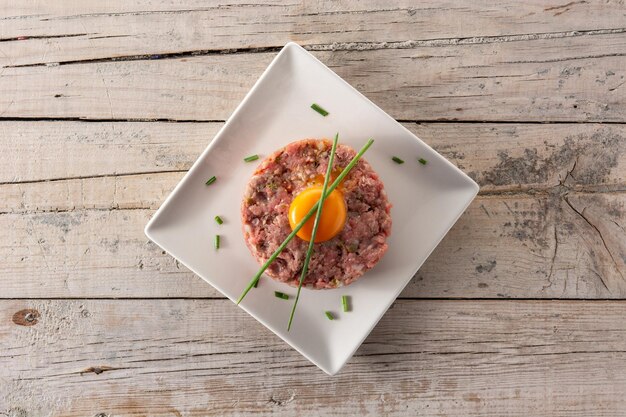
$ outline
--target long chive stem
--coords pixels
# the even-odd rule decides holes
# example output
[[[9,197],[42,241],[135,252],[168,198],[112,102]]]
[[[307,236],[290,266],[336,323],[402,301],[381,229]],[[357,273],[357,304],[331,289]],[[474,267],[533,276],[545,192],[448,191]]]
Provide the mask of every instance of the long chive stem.
[[[331,173],[338,140],[338,132],[334,139],[330,153],[328,165],[324,179],[321,195],[317,209],[312,230],[310,239],[303,266],[295,299],[290,316],[287,330],[289,331],[291,326],[300,294],[302,285],[308,272],[308,268],[313,251],[315,239],[321,216],[329,180]]]
[[[325,117],[326,116],[330,113],[329,112],[322,108],[322,107],[315,103],[314,102],[311,106],[311,108],[320,114]]]
[[[343,295],[341,299],[342,301],[342,306],[343,312],[347,312],[349,311],[348,300],[348,296],[344,295]]]
[[[216,223],[220,225],[223,224],[223,219],[219,216],[215,216],[215,219]]]
[[[206,185],[210,185],[216,181],[216,176],[213,176],[207,180],[205,184]]]
[[[255,283],[269,266],[277,257],[304,225],[313,215],[316,211],[319,204],[319,201],[313,205],[309,211],[296,226],[283,242],[263,265],[254,277],[250,281],[248,285],[237,301],[238,305],[255,284]],[[369,148],[373,144],[374,140],[370,138],[366,143],[328,188],[326,193],[324,195],[324,199],[339,185],[357,163],[362,156]]]
[[[256,155],[251,155],[247,157],[244,158],[244,161],[247,162],[251,162],[259,159],[259,156],[255,154]]]
[[[330,320],[334,320],[334,317],[332,313],[328,311],[325,312],[326,317]]]

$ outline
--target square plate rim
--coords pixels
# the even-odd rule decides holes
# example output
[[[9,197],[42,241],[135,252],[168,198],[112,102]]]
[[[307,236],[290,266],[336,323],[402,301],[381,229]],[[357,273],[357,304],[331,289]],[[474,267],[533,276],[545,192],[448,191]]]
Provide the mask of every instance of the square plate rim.
[[[476,197],[480,187],[473,179],[392,117],[300,45],[295,42],[288,42],[276,55],[225,122],[185,174],[148,221],[144,229],[145,235],[154,243],[174,258],[252,317],[327,374],[332,376],[339,372],[359,348],[401,293],[414,275],[418,271]],[[213,282],[207,279],[192,266],[179,259],[153,234],[156,220],[178,195],[189,177],[199,168],[201,164],[214,147],[223,140],[224,134],[239,112],[247,103],[280,60],[281,55],[287,54],[291,50],[305,54],[324,70],[328,72],[362,100],[368,103],[369,107],[398,126],[413,139],[432,150],[436,156],[457,174],[462,175],[472,192],[454,218],[447,226],[444,231],[436,240],[432,240],[433,244],[422,262],[416,265],[415,269],[404,285],[398,287],[395,293],[377,319],[371,321],[366,332],[362,336],[351,352],[335,367],[329,368],[319,363],[293,343],[276,332],[266,320],[250,311],[242,304],[237,305],[235,300],[223,291]]]

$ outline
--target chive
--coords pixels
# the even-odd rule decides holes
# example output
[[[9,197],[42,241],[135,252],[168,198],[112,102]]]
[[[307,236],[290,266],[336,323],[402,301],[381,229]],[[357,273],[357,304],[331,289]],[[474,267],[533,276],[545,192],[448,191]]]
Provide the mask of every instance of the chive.
[[[251,162],[256,160],[259,159],[259,156],[255,154],[244,158],[244,161],[247,162]]]
[[[427,160],[423,159],[425,158],[421,158],[418,160],[422,165],[426,165],[427,164]]]
[[[333,319],[334,321],[334,317],[332,313],[328,311],[326,311],[325,314],[328,319],[332,321]]]
[[[288,295],[278,291],[274,291],[275,297],[280,298],[286,300],[290,299]]]
[[[216,181],[216,176],[213,176],[207,180],[205,184],[208,185],[210,185]]]
[[[220,248],[220,235],[215,235],[214,242],[214,246],[216,250]]]
[[[343,295],[341,299],[342,301],[342,306],[343,312],[347,312],[349,311],[348,300],[348,296],[344,295]]]
[[[254,288],[257,288],[258,286],[259,281],[257,280],[254,285]]]
[[[322,188],[321,195],[317,209],[313,227],[300,278],[297,293],[288,323],[288,332],[291,326],[303,282],[308,272],[308,268],[311,256],[313,252],[314,243],[322,212],[332,168],[336,149],[338,141],[338,132],[334,139],[332,147],[330,152],[328,164]]]
[[[329,114],[327,111],[317,104],[315,103],[314,102],[311,106],[311,108],[320,114],[325,117],[326,116]]]
[[[223,219],[219,216],[215,216],[215,219],[216,223],[220,225],[223,224]]]
[[[238,305],[254,285],[259,279],[262,274],[277,257],[304,225],[313,215],[317,209],[319,201],[313,205],[309,211],[296,226],[283,242],[263,265],[254,277],[250,281],[240,296],[237,302]],[[339,185],[357,163],[362,156],[369,148],[373,144],[374,140],[370,138],[366,143],[328,188],[327,192],[324,195],[324,199]]]
[[[393,155],[392,160],[398,164],[403,164],[404,162],[404,160],[403,160],[398,157],[394,156]]]

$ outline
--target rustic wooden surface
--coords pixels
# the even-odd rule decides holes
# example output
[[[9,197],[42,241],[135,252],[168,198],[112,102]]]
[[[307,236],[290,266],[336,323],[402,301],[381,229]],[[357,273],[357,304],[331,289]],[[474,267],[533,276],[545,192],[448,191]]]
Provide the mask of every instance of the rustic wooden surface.
[[[195,1],[62,1],[0,2],[0,277],[0,416],[109,416],[300,415],[549,416],[626,415],[626,7],[622,1],[477,2],[473,1],[242,1],[227,3]],[[479,182],[482,191],[338,377],[328,377],[145,238],[142,227],[201,152],[282,45],[291,40],[299,42],[385,110]]]

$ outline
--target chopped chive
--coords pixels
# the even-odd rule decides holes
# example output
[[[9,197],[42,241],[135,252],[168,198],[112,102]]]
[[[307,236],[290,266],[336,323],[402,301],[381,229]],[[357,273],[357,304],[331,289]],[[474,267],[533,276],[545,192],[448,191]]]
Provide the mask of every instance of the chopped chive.
[[[207,180],[205,184],[208,185],[210,185],[216,181],[216,176],[213,176]]]
[[[349,311],[348,300],[348,296],[344,295],[343,295],[341,299],[342,301],[342,306],[343,312],[347,312]]]
[[[237,301],[239,305],[243,299],[263,273],[295,236],[304,225],[315,213],[319,204],[319,201],[311,207],[309,211],[287,237],[262,266],[253,278],[249,282]],[[329,186],[327,191],[324,195],[325,198],[338,186],[354,167],[358,161],[374,142],[374,139],[369,139],[366,143],[343,170],[331,185]]]
[[[326,317],[330,320],[334,320],[335,319],[332,313],[328,311],[325,312]]]
[[[329,114],[327,111],[317,104],[315,103],[314,102],[311,106],[311,108],[320,114],[325,117],[326,116]]]
[[[427,160],[423,159],[425,158],[421,158],[418,160],[422,165],[426,165],[427,164]]]
[[[404,160],[403,160],[398,157],[394,156],[393,155],[392,160],[398,164],[403,164],[404,162]]]
[[[220,235],[215,235],[214,242],[214,246],[216,250],[220,248]]]
[[[259,156],[255,154],[244,158],[244,161],[247,162],[251,162],[256,160],[259,159]]]
[[[223,224],[223,219],[219,216],[215,216],[215,219],[216,223],[220,225]]]
[[[290,299],[288,295],[278,291],[274,291],[275,297],[280,298],[286,300]]]
[[[333,165],[338,139],[338,132],[334,139],[330,153],[328,165],[325,175],[318,206],[317,208],[307,252],[306,253],[296,296],[289,320],[287,330],[289,331],[291,326],[295,311],[299,298],[302,285],[308,272],[308,268],[311,256],[313,252],[314,244],[317,231],[319,225],[330,177]]]

